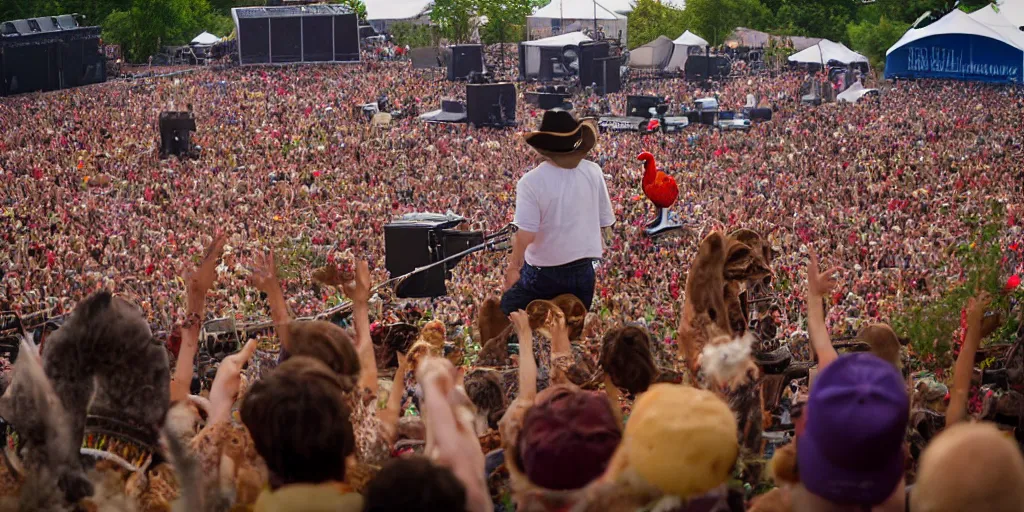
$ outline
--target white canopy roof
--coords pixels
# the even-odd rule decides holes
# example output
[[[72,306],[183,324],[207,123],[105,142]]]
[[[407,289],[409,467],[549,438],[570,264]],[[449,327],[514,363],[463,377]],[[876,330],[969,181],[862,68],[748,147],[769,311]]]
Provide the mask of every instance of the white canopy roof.
[[[675,40],[673,42],[678,45],[691,46],[708,46],[709,44],[706,40],[687,30]]]
[[[628,14],[634,10],[636,1],[634,0],[600,0],[600,3],[607,8],[615,12],[622,14]],[[685,0],[660,0],[661,4],[670,7],[681,10],[685,9],[686,4]]]
[[[860,80],[855,82],[848,88],[837,96],[837,101],[854,103],[868,93],[877,90],[875,89],[865,88],[862,84]]]
[[[998,13],[1011,22],[1012,25],[1017,27],[1024,26],[1024,0],[998,0],[997,2],[999,10]]]
[[[914,41],[935,35],[948,34],[967,34],[994,39],[1021,50],[1024,50],[1024,46],[998,32],[994,28],[990,27],[958,9],[955,9],[941,19],[921,29],[910,29],[891,47],[887,51],[887,55],[896,49]]]
[[[581,32],[572,32],[541,39],[523,42],[525,46],[550,47],[555,47],[560,48],[569,45],[578,45],[582,42],[592,41],[592,39]]]
[[[191,44],[206,45],[211,45],[217,43],[221,38],[204,31],[204,32],[195,37],[191,42]]]
[[[625,19],[625,17],[604,6],[602,2],[595,0],[553,0],[548,5],[537,10],[531,17],[535,18],[556,19],[584,19],[615,20]]]
[[[1024,33],[1019,30],[1017,26],[1003,15],[1001,9],[998,13],[991,3],[989,5],[970,14],[971,18],[985,25],[1001,35],[1017,44],[1018,47],[1024,48]]]
[[[384,20],[401,20],[417,18],[433,4],[433,0],[364,0],[367,13],[367,21]]]
[[[789,57],[789,62],[827,64],[830,60],[848,64],[855,62],[868,62],[868,58],[858,53],[851,50],[841,43],[837,43],[824,39],[813,45]]]

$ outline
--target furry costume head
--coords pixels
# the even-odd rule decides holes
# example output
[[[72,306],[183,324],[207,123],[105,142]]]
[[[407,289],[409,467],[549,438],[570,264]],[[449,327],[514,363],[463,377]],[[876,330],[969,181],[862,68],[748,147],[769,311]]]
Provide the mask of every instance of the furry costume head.
[[[769,263],[765,258],[770,257],[770,251],[757,233],[749,230],[737,230],[728,237],[719,232],[712,232],[701,243],[687,276],[685,301],[679,328],[679,346],[691,371],[696,374],[701,368],[714,384],[736,387],[757,375],[756,366],[750,358],[752,337],[745,335],[748,321],[743,287],[746,282],[763,279],[771,275]],[[705,359],[710,364],[702,368]]]
[[[470,399],[475,406],[480,415],[484,416],[490,428],[497,428],[497,423],[506,407],[500,375],[496,371],[484,369],[477,369],[465,376],[465,390]]]
[[[74,438],[71,432],[72,422],[45,375],[36,348],[29,342],[22,342],[20,354],[14,368],[14,376],[0,401],[0,416],[13,427],[6,435],[16,437],[7,441],[4,453],[7,463],[24,478],[20,491],[21,508],[25,510],[61,510],[65,506],[93,494],[93,485],[86,479],[79,457],[81,434]]]

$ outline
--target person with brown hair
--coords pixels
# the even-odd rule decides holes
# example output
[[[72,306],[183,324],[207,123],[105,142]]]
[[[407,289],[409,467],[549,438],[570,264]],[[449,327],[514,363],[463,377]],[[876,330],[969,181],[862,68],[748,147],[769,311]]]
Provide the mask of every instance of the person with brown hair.
[[[355,340],[341,327],[325,321],[292,321],[283,300],[275,297],[283,297],[273,253],[257,261],[252,277],[253,283],[271,299],[272,315],[282,342],[282,359],[298,356],[312,357],[326,364],[339,377],[345,397],[352,414],[351,422],[355,426],[357,449],[355,453],[359,462],[379,467],[390,458],[391,445],[396,439],[402,397],[405,392],[406,367],[400,365],[400,371],[396,373],[386,409],[377,410],[378,374],[369,324],[370,274],[366,261],[357,261],[354,279],[340,283],[345,293],[353,302],[353,318],[356,334]]]
[[[657,377],[658,371],[651,353],[650,338],[646,330],[637,326],[630,325],[613,329],[607,332],[602,341],[600,364],[606,375],[606,385],[609,381],[615,388],[622,389],[635,396],[647,390]]]
[[[449,468],[435,464],[425,457],[419,456],[410,456],[389,462],[370,483],[366,491],[364,512],[405,512],[415,510],[460,512],[467,509],[466,489]]]
[[[323,363],[311,357],[294,356],[252,386],[242,403],[240,415],[270,473],[270,490],[264,492],[256,502],[255,512],[291,511],[362,511],[363,498],[344,483],[346,475],[346,458],[355,452],[355,436],[349,419],[351,412],[343,398],[344,389],[334,371]]]

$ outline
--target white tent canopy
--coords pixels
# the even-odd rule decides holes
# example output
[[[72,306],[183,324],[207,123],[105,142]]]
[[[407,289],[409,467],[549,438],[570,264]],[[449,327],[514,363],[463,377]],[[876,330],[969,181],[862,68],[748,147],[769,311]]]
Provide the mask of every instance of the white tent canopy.
[[[537,10],[531,17],[536,18],[578,20],[624,20],[625,17],[604,6],[602,2],[595,0],[553,0],[548,5]]]
[[[433,0],[365,0],[368,21],[403,20],[418,18],[433,4]]]
[[[709,44],[706,40],[687,30],[674,41],[675,45],[692,46],[708,46]]]
[[[218,42],[221,38],[207,32],[203,32],[194,38],[191,42],[191,44],[200,45],[212,45]]]
[[[911,42],[931,36],[946,34],[966,34],[989,38],[1002,42],[1020,50],[1024,50],[1024,46],[998,32],[994,29],[973,18],[959,9],[955,9],[939,20],[921,29],[910,29],[891,47],[887,51],[887,55],[899,48]]]
[[[548,47],[555,47],[560,48],[569,45],[578,45],[583,42],[593,41],[592,39],[581,32],[573,32],[536,40],[523,42],[525,46]]]
[[[844,102],[855,103],[865,95],[873,91],[877,91],[877,89],[865,88],[862,84],[860,80],[855,82],[848,88],[837,96],[837,102]]]
[[[1013,26],[1017,27],[1024,26],[1024,0],[998,0],[997,4],[999,9],[998,13],[1009,21]]]
[[[665,69],[669,71],[681,71],[685,69],[685,64],[688,58],[690,46],[703,48],[709,45],[707,41],[687,30],[675,40],[673,42],[675,46],[671,59]]]
[[[858,62],[868,63],[868,58],[850,49],[841,43],[837,43],[824,39],[813,45],[789,57],[790,62],[814,64],[826,64],[830,61],[834,61],[846,64]]]
[[[991,3],[989,5],[970,14],[970,18],[985,25],[1001,35],[1005,38],[1015,42],[1017,47],[1024,49],[1024,33],[1019,30],[1018,26],[1005,17],[1001,9],[998,13]]]
[[[614,11],[623,5],[622,0],[614,0],[615,4],[612,8],[603,4],[604,0],[552,0],[549,4],[539,9],[532,15],[527,17],[527,26],[530,38],[544,37],[565,32],[594,28],[612,37],[620,37],[625,40],[628,35],[627,17]]]

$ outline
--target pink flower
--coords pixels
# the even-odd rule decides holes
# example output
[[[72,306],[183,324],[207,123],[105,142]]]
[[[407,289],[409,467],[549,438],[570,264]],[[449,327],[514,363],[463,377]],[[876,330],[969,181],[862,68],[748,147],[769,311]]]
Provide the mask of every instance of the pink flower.
[[[1007,281],[1005,287],[1005,291],[1009,292],[1014,290],[1021,285],[1021,277],[1018,275],[1012,275]]]

